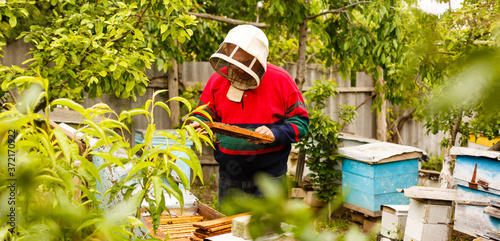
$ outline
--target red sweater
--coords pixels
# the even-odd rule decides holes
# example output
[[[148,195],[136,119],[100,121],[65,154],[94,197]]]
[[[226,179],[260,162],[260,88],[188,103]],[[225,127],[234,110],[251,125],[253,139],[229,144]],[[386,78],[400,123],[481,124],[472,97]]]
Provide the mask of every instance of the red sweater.
[[[280,176],[286,172],[288,156],[291,149],[291,143],[296,142],[307,133],[309,126],[309,119],[302,96],[291,76],[281,68],[268,63],[267,70],[259,86],[255,89],[245,91],[241,103],[229,101],[226,95],[231,83],[217,73],[213,74],[206,85],[200,98],[200,105],[209,104],[206,110],[212,117],[214,121],[233,125],[253,130],[258,127],[264,125],[270,128],[274,135],[275,141],[269,144],[250,144],[245,140],[221,135],[217,135],[218,143],[213,155],[220,165],[219,173],[227,178],[239,180],[251,180],[256,172],[264,172],[274,176]],[[197,115],[202,119],[207,119]]]

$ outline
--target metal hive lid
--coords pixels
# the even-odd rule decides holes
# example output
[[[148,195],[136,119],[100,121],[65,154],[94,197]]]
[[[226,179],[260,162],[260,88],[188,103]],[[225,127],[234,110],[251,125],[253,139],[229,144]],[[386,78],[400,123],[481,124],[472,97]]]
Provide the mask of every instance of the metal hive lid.
[[[350,159],[373,164],[391,162],[412,159],[421,157],[424,151],[418,148],[390,143],[386,142],[377,142],[363,145],[347,147],[339,148],[338,153]]]

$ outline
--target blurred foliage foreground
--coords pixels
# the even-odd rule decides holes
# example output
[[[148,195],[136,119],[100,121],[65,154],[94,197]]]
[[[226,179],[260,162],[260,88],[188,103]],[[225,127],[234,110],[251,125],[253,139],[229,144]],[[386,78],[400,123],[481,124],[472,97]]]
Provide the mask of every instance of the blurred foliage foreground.
[[[186,99],[176,97],[164,102],[156,102],[155,97],[162,92],[157,92],[147,101],[143,107],[115,113],[105,104],[97,104],[87,109],[68,99],[57,99],[50,102],[47,94],[48,81],[44,78],[23,76],[2,84],[2,90],[19,88],[22,98],[17,105],[8,104],[8,111],[0,112],[0,137],[1,141],[0,158],[0,211],[1,215],[0,240],[88,240],[120,240],[134,238],[150,238],[140,218],[140,208],[144,206],[153,218],[154,229],[160,225],[160,214],[166,210],[164,192],[175,197],[183,208],[183,193],[172,177],[171,171],[176,171],[184,187],[189,187],[190,183],[175,161],[182,159],[193,170],[194,178],[198,177],[202,180],[201,166],[195,153],[185,142],[192,140],[197,150],[201,152],[202,141],[210,145],[213,134],[205,124],[194,117],[188,117],[186,121],[198,121],[206,130],[208,136],[200,135],[190,126],[184,122],[176,134],[155,129],[154,108],[160,107],[171,113],[166,102],[179,101],[185,104],[191,113],[195,111],[202,112],[201,107],[194,110]],[[82,114],[82,120],[76,131],[83,134],[83,139],[78,139],[67,134],[50,123],[50,109],[58,106],[63,106]],[[149,122],[145,137],[145,144],[139,144],[132,147],[123,136],[128,129],[125,124],[135,115],[144,115]],[[127,175],[103,192],[98,191],[102,182],[99,171],[108,168],[124,168],[126,164],[131,167]],[[151,145],[154,136],[164,136],[175,144],[165,147]],[[43,112],[33,113],[38,104],[44,101],[48,103]],[[106,160],[101,166],[95,166],[92,162],[93,155]],[[180,152],[186,153],[190,159],[179,157]],[[127,153],[117,158],[116,152]],[[82,148],[78,142],[87,143]],[[98,124],[94,119],[102,119]]]

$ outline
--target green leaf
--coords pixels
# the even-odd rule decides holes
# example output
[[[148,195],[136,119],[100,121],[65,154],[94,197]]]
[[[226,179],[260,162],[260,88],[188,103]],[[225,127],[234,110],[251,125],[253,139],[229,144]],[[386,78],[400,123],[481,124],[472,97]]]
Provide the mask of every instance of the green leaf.
[[[17,77],[17,78],[9,82],[7,81],[3,81],[2,86],[2,90],[7,90],[7,87],[8,89],[10,85],[14,84],[17,86],[23,85],[24,84],[35,83],[41,86],[45,89],[47,89],[46,87],[48,84],[48,82],[43,80],[43,79],[37,77],[27,76],[20,76],[22,77]]]
[[[192,120],[195,121],[200,124],[203,128],[209,135],[209,136],[213,136],[215,134],[212,131],[205,122],[199,119],[195,116],[190,116],[189,115],[188,120]],[[202,136],[204,135],[199,135]]]
[[[126,90],[127,92],[131,92],[134,88],[135,86],[135,82],[131,81],[128,81],[126,84]]]
[[[203,178],[203,174],[201,168],[198,157],[197,156],[192,149],[191,149],[186,146],[181,146],[177,145],[169,148],[170,153],[174,152],[175,151],[179,151],[179,153],[184,153],[188,155],[189,159],[178,157],[181,155],[177,154],[174,159],[180,159],[184,161],[193,171],[194,177],[198,176],[201,180]],[[193,178],[193,182],[194,180],[196,178]]]
[[[162,130],[160,130],[155,133],[155,136],[163,136],[167,139],[168,145],[173,145],[175,143],[179,143],[179,141],[178,136],[168,131]]]
[[[156,156],[161,153],[166,153],[166,151],[157,147],[157,148],[150,149],[145,151],[141,157],[140,160],[142,162],[148,159],[148,158]]]
[[[22,8],[18,9],[25,17],[29,17],[29,13],[25,8]]]
[[[104,198],[105,197],[109,195],[108,204],[110,204],[116,196],[117,195],[123,190],[125,182],[127,182],[127,180],[126,179],[122,179],[117,182],[113,184],[113,186],[107,190],[106,191],[104,194]]]
[[[107,161],[117,165],[123,168],[124,168],[124,166],[122,162],[116,157],[108,153],[102,152],[91,152],[88,154],[100,157]],[[104,167],[103,165],[99,166],[98,170],[102,170]],[[107,166],[109,166],[108,164]]]
[[[85,111],[85,108],[79,104],[72,100],[64,98],[60,99],[57,99],[53,101],[52,101],[50,105],[53,106],[60,105],[65,106],[71,109],[76,111],[81,114],[84,115]]]
[[[85,128],[91,129],[96,132],[98,138],[104,141],[106,142],[104,143],[108,143],[108,139],[104,132],[102,128],[94,122],[93,121],[85,120],[82,122],[87,125],[89,125]]]
[[[186,37],[183,35],[179,35],[181,36],[178,36],[177,40],[182,44],[183,43],[186,41]]]
[[[9,20],[9,23],[12,29],[13,28],[17,25],[17,17],[15,16],[11,16]]]
[[[129,150],[129,155],[132,156],[136,155],[137,152],[141,149],[147,146],[145,143],[136,143],[136,144],[133,148]]]
[[[169,166],[171,169],[171,170],[175,171],[175,172],[181,180],[181,182],[186,188],[190,186],[189,179],[188,181],[187,174],[183,172],[181,168],[175,163],[173,162],[169,162]],[[202,180],[201,178],[200,180]]]
[[[102,127],[107,128],[122,128],[130,132],[130,131],[127,126],[123,123],[122,122],[111,119],[104,119],[98,124]]]
[[[179,202],[179,204],[181,208],[181,213],[183,212],[184,202],[183,193],[176,182],[174,181],[172,177],[169,176],[167,179],[170,186],[163,184],[164,189],[168,191],[167,192],[175,197]]]
[[[159,106],[166,110],[168,112],[168,116],[171,116],[171,112],[170,109],[166,103],[162,102],[155,102],[154,106]]]
[[[213,122],[213,118],[212,117],[209,113],[204,110],[206,107],[206,105],[202,106],[200,106],[196,108],[193,112],[197,112],[199,113],[210,120],[212,122]]]
[[[161,31],[159,32],[162,34],[167,30],[169,26],[166,24],[162,24],[160,28]]]
[[[90,7],[89,3],[84,3],[86,4],[82,4],[84,5],[80,7],[80,13],[83,13],[90,8]]]
[[[94,164],[90,162],[85,158],[81,156],[77,157],[80,161],[80,167],[84,169],[93,176],[93,178],[97,179],[100,184],[102,185],[101,177],[97,168]]]
[[[192,111],[192,107],[190,102],[184,98],[182,97],[174,97],[166,101],[167,103],[171,101],[176,100],[183,103],[188,109],[188,112],[191,112]]]
[[[75,232],[78,232],[85,228],[90,227],[88,226],[94,225],[100,223],[102,223],[102,218],[98,217],[100,218],[94,218],[87,220],[80,225],[79,224],[77,231]]]
[[[152,97],[153,102],[154,101],[156,96],[160,94],[168,91],[168,89],[164,89],[164,90],[155,91]]]
[[[345,41],[344,44],[344,50],[348,50],[350,45],[350,42],[349,41]]]
[[[155,124],[148,124],[148,129],[147,127],[145,136],[144,140],[144,144],[145,143],[151,146],[152,144],[152,139],[156,130]]]
[[[71,147],[69,143],[69,139],[67,137],[62,131],[57,128],[56,128],[52,130],[54,134],[65,157],[68,162],[70,162],[72,158],[71,151]]]
[[[63,181],[67,191],[71,192],[71,196],[75,196],[76,192],[75,187],[75,183],[72,176],[69,171],[62,167],[58,165],[56,165],[55,168],[57,170],[57,174],[60,176]]]
[[[185,128],[189,133],[190,139],[192,139],[193,143],[195,144],[196,150],[200,150],[202,149],[202,145],[199,137],[197,136],[199,135],[193,127],[189,125],[186,125]]]
[[[49,175],[40,175],[34,178],[35,183],[36,182],[46,182],[58,184],[64,186],[65,186],[65,184],[63,180],[59,178],[54,177]]]
[[[131,168],[128,174],[126,179],[124,180],[126,181],[130,180],[130,177],[143,169],[150,167],[154,167],[154,163],[150,162],[140,162]],[[149,171],[147,170],[143,173],[147,173]]]
[[[162,187],[162,182],[160,178],[161,177],[155,176],[151,176],[150,179],[154,186],[154,195],[156,206],[157,207],[159,206],[161,199],[162,194],[163,196]]]
[[[148,99],[145,104],[144,106],[144,110],[147,110],[145,111],[149,110],[150,104],[151,106],[152,100],[150,99]]]
[[[99,204],[102,203],[101,201],[96,198],[94,193],[92,192],[86,187],[82,185],[77,185],[76,187],[80,189],[84,194],[85,192],[86,197],[91,200],[94,206],[94,208],[99,208]],[[82,197],[84,197],[83,194]],[[96,190],[95,192],[97,192]]]
[[[150,113],[144,109],[136,108],[137,109],[133,109],[126,111],[122,111],[120,114],[119,120],[121,121],[127,117],[132,117],[136,115],[142,114],[148,116],[149,116]]]

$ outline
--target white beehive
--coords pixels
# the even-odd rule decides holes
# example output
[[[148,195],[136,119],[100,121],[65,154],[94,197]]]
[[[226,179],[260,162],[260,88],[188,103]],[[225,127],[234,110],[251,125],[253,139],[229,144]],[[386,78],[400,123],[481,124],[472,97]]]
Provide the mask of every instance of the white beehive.
[[[383,205],[382,208],[381,233],[382,236],[387,237],[393,239],[401,239],[404,237],[406,222],[408,214],[409,209],[409,205]]]

